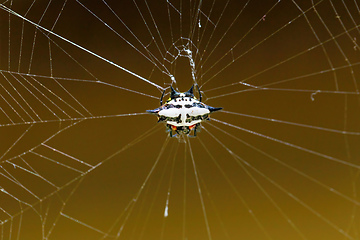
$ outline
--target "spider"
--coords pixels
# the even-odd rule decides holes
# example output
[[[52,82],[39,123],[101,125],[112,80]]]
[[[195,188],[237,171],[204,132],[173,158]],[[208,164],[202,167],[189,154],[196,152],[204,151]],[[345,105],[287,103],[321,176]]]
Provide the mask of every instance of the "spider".
[[[199,87],[198,87],[199,96],[199,100],[197,100],[193,93],[194,85],[186,92],[182,93],[178,92],[170,85],[171,90],[170,97],[163,105],[164,90],[160,99],[160,107],[153,110],[147,110],[148,113],[155,114],[158,116],[158,122],[166,122],[166,132],[169,132],[170,137],[174,137],[178,134],[184,133],[184,134],[195,137],[196,133],[200,131],[200,123],[203,121],[209,120],[210,113],[221,110],[221,107],[212,107],[205,104],[201,102],[202,96]],[[193,131],[193,135],[190,135],[191,131]]]

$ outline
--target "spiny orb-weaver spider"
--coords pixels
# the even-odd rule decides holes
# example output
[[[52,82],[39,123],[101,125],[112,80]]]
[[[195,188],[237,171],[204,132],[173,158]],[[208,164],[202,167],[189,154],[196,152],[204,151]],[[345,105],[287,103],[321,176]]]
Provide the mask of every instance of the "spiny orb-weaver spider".
[[[193,93],[194,84],[187,92],[182,93],[178,92],[171,86],[170,98],[163,105],[164,90],[160,99],[160,107],[153,110],[147,110],[148,113],[156,114],[158,117],[158,122],[166,122],[166,131],[169,132],[170,137],[174,137],[178,134],[182,133],[186,134],[190,136],[196,136],[196,132],[200,131],[200,123],[203,121],[209,120],[210,113],[223,109],[219,106],[218,108],[209,106],[201,102],[202,98],[201,93],[198,86],[199,100],[197,100]],[[193,135],[189,135],[191,131],[193,131]]]

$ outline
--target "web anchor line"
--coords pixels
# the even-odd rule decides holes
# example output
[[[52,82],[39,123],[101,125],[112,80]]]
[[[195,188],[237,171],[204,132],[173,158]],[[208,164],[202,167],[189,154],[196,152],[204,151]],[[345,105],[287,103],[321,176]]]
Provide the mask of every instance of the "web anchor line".
[[[26,18],[14,11],[10,9],[2,4],[0,4],[0,8],[24,20],[35,26],[35,27],[43,30],[57,37],[86,52],[110,64],[134,76],[152,85],[161,90],[165,89],[164,88],[137,74],[113,62],[91,51],[84,47],[83,47],[60,35],[55,33],[40,25],[35,23],[32,21]]]

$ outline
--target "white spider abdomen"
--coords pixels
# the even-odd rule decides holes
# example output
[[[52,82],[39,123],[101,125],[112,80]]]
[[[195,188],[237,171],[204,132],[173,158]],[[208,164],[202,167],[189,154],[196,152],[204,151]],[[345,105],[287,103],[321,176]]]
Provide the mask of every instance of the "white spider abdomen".
[[[147,110],[147,112],[153,114],[157,114],[158,118],[158,122],[166,122],[166,131],[169,132],[170,137],[173,137],[180,133],[189,134],[190,132],[194,132],[192,136],[196,136],[196,132],[200,131],[200,124],[202,121],[209,120],[209,116],[211,113],[223,109],[221,108],[215,108],[207,105],[201,102],[201,98],[202,100],[200,89],[198,88],[199,93],[200,101],[196,99],[193,93],[193,85],[187,92],[181,93],[177,92],[172,86],[170,86],[171,90],[170,97],[163,105],[163,98],[165,91],[165,89],[160,99],[160,107],[153,110]]]
[[[188,97],[182,97],[170,101],[166,104],[164,108],[158,112],[160,119],[164,120],[169,124],[177,127],[184,126],[191,126],[195,124],[200,123],[204,118],[205,120],[210,112],[203,104],[198,101]]]

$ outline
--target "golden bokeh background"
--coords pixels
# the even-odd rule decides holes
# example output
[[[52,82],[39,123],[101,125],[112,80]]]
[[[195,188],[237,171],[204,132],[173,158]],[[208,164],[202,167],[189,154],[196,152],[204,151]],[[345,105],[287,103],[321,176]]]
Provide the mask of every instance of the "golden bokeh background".
[[[327,240],[360,239],[359,198],[360,138],[360,50],[358,45],[360,17],[357,0],[267,1],[210,1],[78,0],[58,1],[2,0],[0,12],[0,191],[0,239],[90,239],[185,239],[190,240],[215,239],[292,239]],[[206,122],[196,138],[168,138],[164,125],[156,122],[156,118],[144,111],[158,107],[162,89],[171,86],[170,73],[177,79],[172,85],[180,91],[186,91],[193,83],[189,59],[181,49],[191,49],[196,68],[196,81],[201,87],[204,103],[216,107],[223,107],[223,111],[214,113],[210,122]],[[148,80],[151,84],[117,67],[113,63]]]

